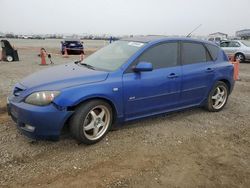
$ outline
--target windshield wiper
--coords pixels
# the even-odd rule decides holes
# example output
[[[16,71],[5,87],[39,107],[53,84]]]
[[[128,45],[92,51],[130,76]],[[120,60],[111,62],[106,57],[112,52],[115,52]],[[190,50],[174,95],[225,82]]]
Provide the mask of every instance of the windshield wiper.
[[[79,60],[74,62],[76,64],[81,63],[81,61]]]
[[[85,63],[81,63],[79,64],[87,67],[87,68],[95,70],[95,67],[91,65]]]
[[[91,65],[84,63],[80,63],[83,61],[76,61],[75,64],[83,65],[84,66],[90,69],[95,70],[95,67]]]

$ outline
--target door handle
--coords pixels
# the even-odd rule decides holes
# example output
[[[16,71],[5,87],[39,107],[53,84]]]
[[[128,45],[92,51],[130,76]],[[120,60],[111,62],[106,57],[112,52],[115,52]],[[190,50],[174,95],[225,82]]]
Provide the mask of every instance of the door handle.
[[[215,70],[212,68],[208,68],[207,67],[206,72],[213,72]]]
[[[168,75],[168,78],[173,79],[173,78],[177,78],[179,76],[177,74],[173,73],[172,73]]]

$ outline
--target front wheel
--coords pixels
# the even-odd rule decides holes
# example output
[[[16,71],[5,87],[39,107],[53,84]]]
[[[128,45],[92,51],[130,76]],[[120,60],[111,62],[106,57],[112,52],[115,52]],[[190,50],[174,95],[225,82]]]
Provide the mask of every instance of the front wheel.
[[[229,93],[228,91],[228,87],[224,82],[218,81],[210,92],[208,97],[206,107],[209,111],[213,112],[217,112],[223,109],[227,102]]]
[[[111,126],[113,117],[112,110],[111,106],[107,103],[101,100],[95,100],[84,103],[77,108],[74,115],[73,116],[70,121],[70,129],[72,136],[78,140],[80,142],[86,144],[93,144],[99,141],[106,135],[109,130]]]

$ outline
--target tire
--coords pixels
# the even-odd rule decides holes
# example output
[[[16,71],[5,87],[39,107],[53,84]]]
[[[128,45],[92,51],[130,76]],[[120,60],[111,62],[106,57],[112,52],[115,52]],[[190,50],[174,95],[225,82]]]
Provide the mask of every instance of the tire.
[[[237,60],[237,58],[240,62],[241,63],[245,61],[245,57],[244,54],[240,53],[236,53],[238,54],[235,54],[235,60]]]
[[[6,58],[6,59],[8,62],[12,62],[14,60],[12,56],[8,55]]]
[[[94,100],[87,102],[80,105],[76,110],[69,123],[70,129],[70,131],[72,135],[78,142],[83,143],[88,145],[97,143],[98,142],[105,137],[112,125],[113,116],[112,109],[110,105],[104,101],[100,100]]]
[[[228,99],[229,94],[229,90],[227,85],[223,82],[222,81],[218,81],[214,86],[212,90],[211,90],[207,99],[206,108],[208,111],[213,112],[217,112],[222,110],[226,104]]]

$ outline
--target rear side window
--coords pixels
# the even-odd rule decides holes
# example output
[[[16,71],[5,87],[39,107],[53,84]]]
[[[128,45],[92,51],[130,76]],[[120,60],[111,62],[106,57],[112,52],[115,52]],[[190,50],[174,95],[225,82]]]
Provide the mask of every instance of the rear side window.
[[[178,43],[164,43],[150,48],[146,51],[138,58],[137,63],[141,61],[144,61],[152,63],[154,69],[176,66],[178,61]]]
[[[229,47],[240,47],[240,44],[238,42],[232,41],[229,43]]]
[[[186,65],[187,64],[191,64],[205,62],[207,61],[207,52],[203,45],[199,43],[184,42],[183,44],[182,42],[182,64]]]
[[[212,56],[212,60],[216,60],[218,57],[219,52],[219,48],[217,46],[209,44],[205,44],[205,45],[207,48],[211,56]]]

